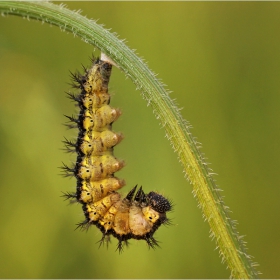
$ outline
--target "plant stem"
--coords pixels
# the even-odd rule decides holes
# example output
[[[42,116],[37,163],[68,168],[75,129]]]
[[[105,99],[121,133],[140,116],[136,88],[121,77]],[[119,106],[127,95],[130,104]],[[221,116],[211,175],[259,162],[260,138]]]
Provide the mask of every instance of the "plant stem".
[[[118,66],[135,84],[138,89],[140,89],[143,97],[152,108],[156,117],[164,128],[167,136],[183,167],[186,175],[193,187],[193,193],[196,198],[201,209],[204,217],[209,223],[211,230],[210,236],[215,238],[223,261],[226,261],[231,271],[231,278],[257,278],[258,274],[254,267],[256,264],[252,262],[251,258],[247,253],[244,243],[235,228],[235,223],[230,219],[228,207],[225,206],[213,179],[210,171],[196,143],[189,130],[189,125],[181,116],[178,109],[168,95],[168,93],[161,82],[157,80],[154,74],[141,59],[120,40],[113,34],[95,22],[84,17],[77,12],[71,11],[61,6],[46,2],[11,2],[0,1],[0,10],[3,15],[15,15],[36,20],[60,27],[64,31],[70,32],[77,36],[81,37],[84,41],[97,47],[115,62]]]

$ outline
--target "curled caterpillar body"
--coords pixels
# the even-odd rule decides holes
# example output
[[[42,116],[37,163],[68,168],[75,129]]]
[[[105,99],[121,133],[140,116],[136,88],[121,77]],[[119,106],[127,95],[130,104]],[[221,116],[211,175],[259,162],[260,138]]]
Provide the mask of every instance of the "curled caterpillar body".
[[[97,58],[90,69],[85,71],[85,75],[77,74],[72,74],[74,82],[73,86],[81,90],[80,94],[76,95],[68,92],[68,97],[77,103],[80,110],[78,116],[67,116],[68,120],[67,127],[72,128],[77,128],[79,132],[76,141],[64,140],[66,152],[77,152],[77,159],[75,165],[69,168],[66,164],[62,167],[65,176],[74,176],[77,180],[76,192],[63,194],[65,198],[81,203],[86,219],[77,226],[85,230],[91,225],[96,225],[103,234],[100,244],[109,240],[111,235],[119,240],[118,247],[120,252],[129,239],[142,239],[146,241],[149,247],[155,248],[158,244],[153,236],[156,230],[163,224],[167,224],[169,220],[165,213],[171,210],[171,203],[161,195],[154,192],[147,194],[141,188],[136,192],[137,186],[130,191],[124,199],[118,192],[125,184],[124,180],[115,177],[115,173],[124,167],[124,162],[113,155],[113,148],[122,141],[124,135],[112,131],[112,124],[121,115],[121,111],[110,106],[110,96],[108,92],[108,86],[112,65]]]
[[[103,233],[103,236],[101,242],[109,240],[111,234],[119,240],[118,249],[122,250],[124,242],[126,244],[127,240],[132,239],[145,240],[150,247],[154,248],[159,245],[153,236],[156,230],[163,224],[168,224],[169,221],[165,213],[171,210],[171,203],[158,193],[155,201],[154,199],[152,204],[149,198],[151,194],[150,192],[147,196],[143,191],[141,187],[134,196],[137,186],[130,191],[130,193],[122,200],[118,193],[114,193],[97,202],[87,204],[84,208],[84,212],[87,220],[78,225],[86,230],[91,224],[97,225]],[[160,213],[156,209],[158,203],[162,205],[163,201],[167,210]]]

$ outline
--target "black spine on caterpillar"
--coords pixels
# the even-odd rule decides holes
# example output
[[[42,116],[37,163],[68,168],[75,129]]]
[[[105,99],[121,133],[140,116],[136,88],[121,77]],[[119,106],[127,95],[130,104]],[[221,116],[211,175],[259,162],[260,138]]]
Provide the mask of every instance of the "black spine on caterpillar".
[[[136,192],[136,185],[123,200],[117,191],[125,184],[124,180],[119,179],[113,175],[123,167],[124,163],[113,156],[113,149],[123,138],[121,134],[112,132],[112,123],[121,115],[120,111],[109,106],[110,102],[110,96],[108,92],[108,86],[112,65],[97,58],[90,69],[85,71],[85,75],[78,74],[72,74],[74,83],[73,87],[82,90],[78,96],[68,92],[68,97],[77,103],[80,110],[78,116],[66,116],[71,123],[66,125],[70,128],[78,128],[79,132],[75,142],[65,139],[64,143],[66,151],[78,153],[76,163],[73,167],[62,166],[66,176],[74,176],[77,180],[76,193],[64,193],[64,197],[81,203],[86,220],[77,225],[82,229],[88,229],[90,225],[96,225],[103,234],[100,244],[109,240],[111,235],[117,238],[119,251],[123,250],[123,243],[127,245],[129,239],[142,239],[146,241],[149,247],[154,248],[159,245],[153,236],[160,225],[170,223],[165,214],[172,209],[171,202],[161,195],[151,191],[147,196],[141,188]]]

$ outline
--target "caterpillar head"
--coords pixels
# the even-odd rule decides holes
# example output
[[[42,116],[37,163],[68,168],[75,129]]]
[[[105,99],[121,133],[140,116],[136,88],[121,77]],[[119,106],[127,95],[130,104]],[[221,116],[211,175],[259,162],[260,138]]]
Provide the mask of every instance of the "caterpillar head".
[[[172,205],[170,201],[168,199],[161,195],[155,192],[150,192],[147,196],[148,202],[149,200],[149,206],[150,204],[151,208],[160,213],[164,213],[172,210]]]

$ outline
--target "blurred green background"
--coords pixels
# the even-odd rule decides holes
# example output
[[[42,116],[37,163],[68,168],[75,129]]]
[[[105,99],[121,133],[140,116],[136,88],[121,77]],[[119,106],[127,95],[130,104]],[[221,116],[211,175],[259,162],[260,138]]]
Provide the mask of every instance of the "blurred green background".
[[[116,244],[115,239],[109,248],[103,247],[99,249],[96,243],[101,237],[99,230],[93,227],[87,232],[75,231],[75,224],[84,219],[80,205],[69,206],[60,196],[62,191],[75,190],[75,179],[65,179],[59,176],[61,161],[68,163],[76,159],[61,150],[63,137],[73,138],[77,132],[68,130],[62,125],[65,121],[63,114],[71,115],[76,109],[63,93],[70,89],[69,71],[81,70],[81,64],[89,65],[89,58],[93,52],[93,47],[55,27],[14,17],[0,17],[0,178],[1,222],[0,241],[0,278],[228,278],[230,273],[219,257],[215,244],[209,237],[209,226],[203,220],[192,193],[192,186],[185,181],[181,167],[155,118],[135,87],[118,69],[114,68],[110,84],[113,106],[121,108],[124,115],[114,124],[114,130],[123,132],[126,138],[115,150],[116,156],[126,161],[126,167],[115,175],[127,181],[123,194],[136,184],[143,185],[145,191],[157,190],[169,197],[175,204],[174,210],[169,216],[175,225],[161,228],[155,236],[161,241],[161,249],[149,250],[143,241],[131,241],[131,246],[121,255],[115,252]],[[239,221],[238,229],[248,243],[249,252],[260,265],[263,278],[280,278],[279,170],[280,106],[280,3],[272,2],[67,2],[68,7],[76,10],[81,9],[83,14],[95,19],[127,40],[129,46],[148,62],[150,67],[172,92],[171,97],[176,99],[183,115],[193,126],[192,132],[203,145],[202,149],[215,173],[218,186],[224,190],[225,202],[233,211],[232,218]]]

